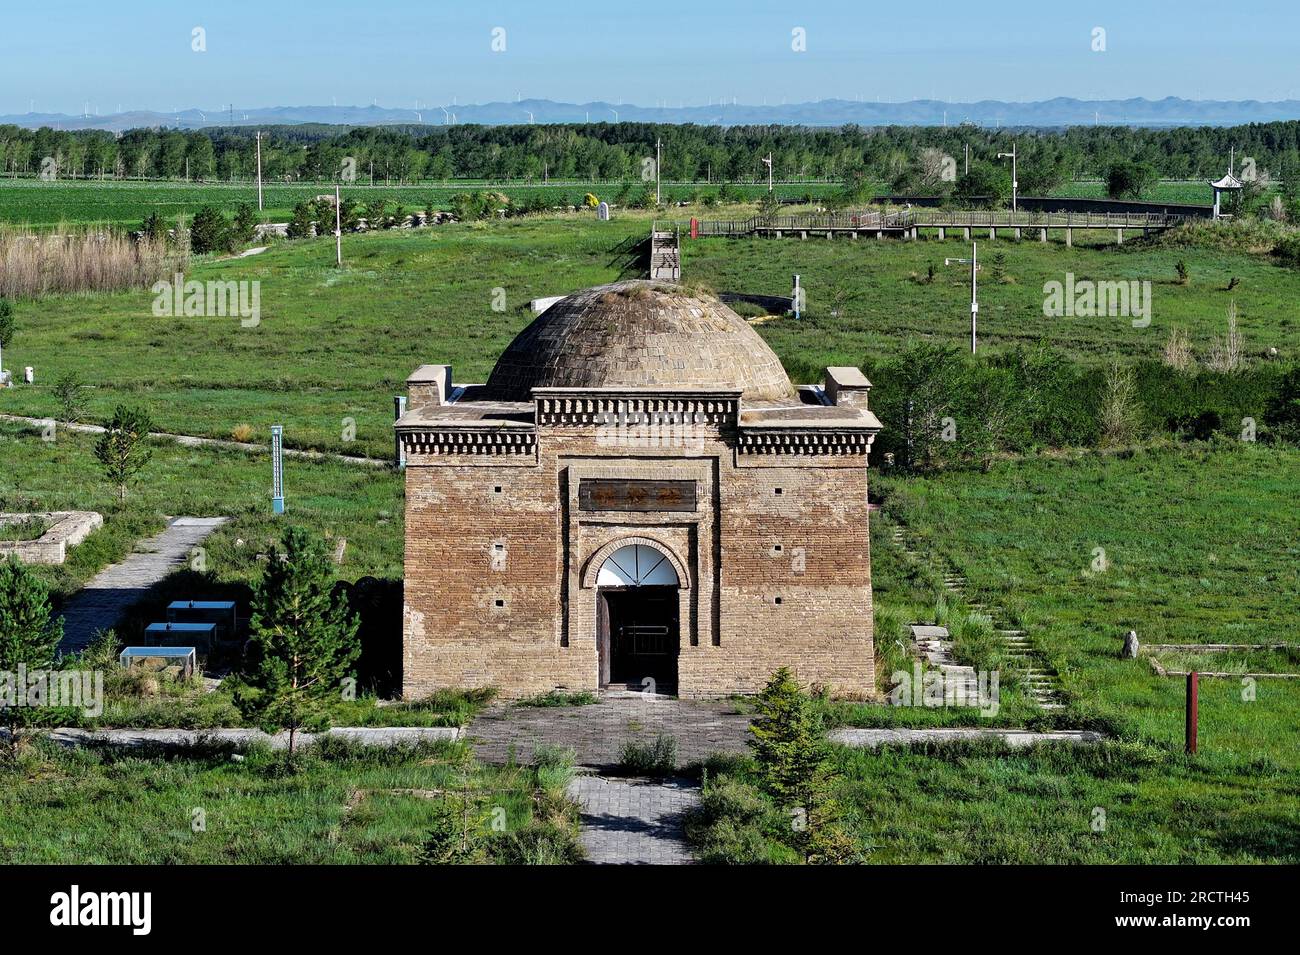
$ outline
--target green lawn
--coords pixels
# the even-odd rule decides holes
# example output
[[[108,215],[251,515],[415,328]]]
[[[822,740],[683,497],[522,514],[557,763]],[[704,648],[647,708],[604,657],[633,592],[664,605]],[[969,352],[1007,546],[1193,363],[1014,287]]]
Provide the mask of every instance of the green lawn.
[[[1103,745],[1012,750],[993,743],[889,747],[874,751],[832,747],[833,792],[843,810],[843,822],[866,861],[877,863],[1155,864],[1300,863],[1300,680],[1244,680],[1244,672],[1300,672],[1296,651],[1168,655],[1165,666],[1187,665],[1239,674],[1200,681],[1199,754],[1183,754],[1184,680],[1157,675],[1147,659],[1121,659],[1122,636],[1130,628],[1150,643],[1300,643],[1300,510],[1300,450],[1223,444],[1108,454],[1091,453],[1000,462],[989,474],[961,471],[921,479],[877,475],[874,492],[884,499],[884,515],[873,530],[873,572],[883,676],[904,661],[886,637],[904,621],[934,619],[926,604],[938,589],[934,577],[903,556],[888,534],[890,522],[902,519],[921,545],[969,577],[972,598],[1003,609],[1057,668],[1070,706],[1051,723],[1100,726],[1112,735]],[[788,822],[757,789],[752,763],[720,760],[690,834],[697,850],[708,862],[796,861],[781,845]],[[859,725],[999,724],[968,711],[832,704],[821,709],[828,720]],[[1105,549],[1106,570],[1093,570],[1098,548]]]
[[[1119,653],[1125,631],[1134,628],[1145,643],[1235,643],[1300,642],[1300,515],[1300,452],[1293,449],[1227,445],[1034,459],[1000,463],[988,474],[961,472],[926,478],[878,478],[875,485],[887,508],[967,575],[973,598],[1006,607],[1060,672],[1062,685],[1079,715],[1108,719],[1121,733],[1169,749],[1182,744],[1184,687],[1181,680],[1156,676],[1146,660],[1124,660]],[[1241,760],[1266,759],[1300,769],[1296,730],[1300,723],[1300,681],[1259,680],[1254,701],[1246,700],[1238,679],[1206,679],[1201,688],[1201,745],[1209,752],[1230,753]],[[1103,549],[1106,570],[1092,570]]]
[[[216,745],[173,756],[95,749],[64,750],[48,744],[31,747],[18,763],[0,764],[0,864],[403,864],[419,861],[431,840],[443,851],[465,833],[479,851],[476,860],[512,864],[572,862],[580,858],[575,809],[563,793],[570,770],[565,763],[538,767],[488,767],[475,763],[461,743],[384,750],[334,744],[302,752],[292,766],[280,755],[256,749],[240,762]]]

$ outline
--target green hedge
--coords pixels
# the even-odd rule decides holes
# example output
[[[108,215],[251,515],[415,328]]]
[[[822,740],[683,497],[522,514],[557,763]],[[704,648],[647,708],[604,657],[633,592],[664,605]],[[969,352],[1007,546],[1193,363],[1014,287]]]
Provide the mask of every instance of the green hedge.
[[[872,406],[885,426],[875,445],[879,455],[892,454],[896,465],[920,470],[965,461],[988,463],[997,452],[1024,452],[1042,448],[1097,445],[1101,439],[1100,416],[1107,389],[1107,370],[1081,366],[1048,347],[1023,348],[989,357],[972,358],[951,347],[920,343],[866,369],[874,385]],[[1205,441],[1216,434],[1239,438],[1252,421],[1257,440],[1296,440],[1300,435],[1300,367],[1259,362],[1236,374],[1199,369],[1184,372],[1154,361],[1142,361],[1131,367],[1134,383],[1133,410],[1139,433]]]

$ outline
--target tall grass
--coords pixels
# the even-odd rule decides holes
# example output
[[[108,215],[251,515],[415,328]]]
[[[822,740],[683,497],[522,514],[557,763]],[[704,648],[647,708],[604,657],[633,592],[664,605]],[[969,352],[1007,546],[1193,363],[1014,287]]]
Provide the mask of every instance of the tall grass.
[[[147,239],[136,241],[126,234],[108,230],[82,229],[70,231],[63,228],[49,234],[25,229],[0,232],[0,298],[33,298],[60,293],[117,291],[148,287],[159,279],[184,269],[189,257],[186,249]]]

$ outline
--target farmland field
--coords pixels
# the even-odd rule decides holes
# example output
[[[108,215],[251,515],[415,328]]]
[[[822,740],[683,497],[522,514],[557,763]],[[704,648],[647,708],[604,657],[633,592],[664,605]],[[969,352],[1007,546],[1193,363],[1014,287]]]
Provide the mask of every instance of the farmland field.
[[[157,212],[170,223],[209,204],[231,213],[242,202],[256,206],[257,192],[254,182],[221,183],[217,182],[61,180],[53,183],[34,179],[0,179],[0,224],[26,225],[43,229],[70,223],[94,223],[136,228],[148,213]],[[578,203],[588,191],[611,202],[623,187],[621,182],[545,184],[534,181],[495,183],[477,180],[400,185],[360,181],[344,185],[344,193],[363,203],[384,199],[391,208],[401,204],[409,211],[423,210],[430,201],[438,208],[447,208],[452,194],[477,189],[496,189],[514,198],[539,193],[557,205]],[[268,182],[264,184],[264,221],[287,222],[296,203],[333,191],[334,183],[289,184]],[[1208,205],[1211,201],[1210,189],[1201,182],[1165,181],[1155,184],[1146,200]],[[719,183],[663,183],[665,201],[686,201],[697,195],[718,193]],[[779,183],[775,190],[780,197],[827,196],[840,189],[839,183]],[[1068,182],[1052,193],[1063,197],[1106,198],[1105,184],[1099,181]],[[766,191],[765,184],[741,183],[730,188],[752,200]],[[890,192],[886,183],[876,183],[873,188],[881,194]],[[630,185],[635,196],[645,184],[636,181]]]
[[[49,182],[33,179],[0,179],[0,224],[27,225],[41,229],[69,223],[93,223],[138,228],[145,215],[155,211],[171,224],[180,216],[190,216],[207,204],[231,213],[242,202],[256,207],[257,192],[255,183],[209,183],[72,180]],[[540,193],[556,205],[579,203],[587,192],[612,201],[624,185],[620,182],[550,185],[534,182],[491,183],[475,180],[411,185],[359,182],[344,185],[344,194],[364,204],[385,199],[391,211],[400,204],[410,212],[424,209],[430,201],[437,208],[449,208],[449,199],[456,193],[481,189],[498,190],[513,198]],[[295,204],[321,194],[333,194],[334,183],[288,184],[265,183],[262,221],[281,222],[289,220]],[[665,198],[686,200],[696,193],[716,193],[719,185],[664,183]],[[823,195],[839,187],[833,184],[812,183],[779,186],[778,193],[790,196]],[[756,197],[767,188],[753,184],[733,187],[745,195]],[[631,183],[632,195],[639,195],[644,183]]]

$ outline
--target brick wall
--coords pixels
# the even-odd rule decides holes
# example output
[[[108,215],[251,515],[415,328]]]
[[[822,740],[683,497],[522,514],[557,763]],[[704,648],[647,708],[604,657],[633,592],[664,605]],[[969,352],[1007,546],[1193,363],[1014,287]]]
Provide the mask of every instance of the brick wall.
[[[844,695],[869,695],[874,686],[865,458],[810,455],[735,455],[730,434],[714,429],[682,447],[613,447],[589,428],[543,427],[535,456],[409,456],[407,471],[404,655],[403,685],[409,699],[446,686],[496,686],[509,698],[555,689],[597,688],[596,589],[584,585],[584,573],[600,548],[631,536],[650,538],[672,552],[690,577],[680,596],[679,694],[706,697],[758,690],[777,666],[791,666],[802,682],[823,684]],[[576,491],[582,476],[696,481],[695,512],[579,512]]]

